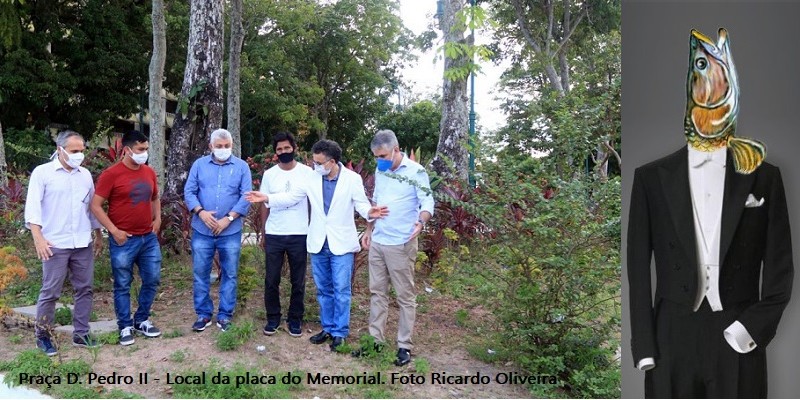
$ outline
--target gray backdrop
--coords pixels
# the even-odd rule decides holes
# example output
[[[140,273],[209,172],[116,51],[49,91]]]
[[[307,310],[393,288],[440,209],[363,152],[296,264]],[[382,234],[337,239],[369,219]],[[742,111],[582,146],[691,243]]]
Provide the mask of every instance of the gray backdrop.
[[[800,261],[800,148],[800,34],[800,2],[732,1],[699,2],[665,1],[622,1],[622,133],[623,181],[622,190],[623,258],[625,253],[630,193],[634,168],[666,155],[687,144],[682,133],[686,99],[686,78],[688,70],[688,43],[691,28],[696,28],[716,41],[719,26],[727,29],[741,88],[737,135],[761,140],[767,147],[767,161],[779,167],[783,176],[793,233],[795,276],[793,298],[785,312],[776,337],[768,347],[769,396],[775,398],[800,398]],[[622,395],[626,398],[642,398],[644,393],[644,374],[633,367],[630,351],[630,331],[628,325],[627,277],[623,267]]]

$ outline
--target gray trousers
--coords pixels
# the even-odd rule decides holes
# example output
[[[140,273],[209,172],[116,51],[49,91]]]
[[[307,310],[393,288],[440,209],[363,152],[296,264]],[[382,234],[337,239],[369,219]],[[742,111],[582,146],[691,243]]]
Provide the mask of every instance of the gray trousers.
[[[412,336],[416,313],[416,297],[414,279],[414,272],[418,246],[417,237],[402,245],[382,245],[372,241],[369,250],[369,286],[371,294],[370,302],[369,333],[379,342],[385,342],[384,332],[388,314],[388,305],[389,283],[394,287],[399,308],[397,343],[398,348],[413,349]]]
[[[92,246],[83,248],[69,249],[51,248],[53,254],[47,261],[43,261],[43,274],[42,285],[37,304],[36,333],[37,337],[49,337],[54,318],[56,300],[60,298],[64,282],[68,275],[75,293],[74,298],[73,323],[75,335],[84,335],[89,333],[89,321],[92,308],[93,292],[93,255]]]

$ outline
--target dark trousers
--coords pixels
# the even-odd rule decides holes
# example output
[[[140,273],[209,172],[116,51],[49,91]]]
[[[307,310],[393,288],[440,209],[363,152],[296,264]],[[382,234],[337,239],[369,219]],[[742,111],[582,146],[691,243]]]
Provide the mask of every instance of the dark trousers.
[[[748,353],[742,354],[735,351],[725,340],[723,332],[736,318],[743,309],[735,307],[726,307],[723,311],[712,312],[706,299],[696,313],[691,308],[662,299],[658,305],[656,317],[657,342],[659,350],[655,368],[646,372],[645,385],[645,397],[650,398],[767,398],[767,380],[766,359],[764,346],[759,346]]]
[[[89,333],[89,322],[92,309],[93,293],[93,258],[92,245],[83,248],[67,249],[51,248],[53,254],[47,261],[43,261],[43,270],[42,285],[37,304],[36,333],[38,337],[50,337],[55,311],[55,303],[60,297],[65,279],[69,278],[74,290],[73,326],[75,335],[84,335]]]
[[[305,282],[307,263],[306,235],[265,235],[264,243],[266,257],[265,292],[264,296],[265,306],[268,322],[280,322],[281,315],[280,295],[279,291],[284,255],[288,258],[290,272],[291,292],[288,314],[288,320],[302,321],[304,313]]]

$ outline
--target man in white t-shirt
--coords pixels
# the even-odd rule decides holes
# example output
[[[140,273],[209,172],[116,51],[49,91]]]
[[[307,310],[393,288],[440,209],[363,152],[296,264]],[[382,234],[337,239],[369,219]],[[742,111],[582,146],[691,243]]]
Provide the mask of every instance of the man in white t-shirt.
[[[302,335],[301,327],[304,311],[305,280],[307,265],[307,256],[306,241],[308,232],[309,208],[306,197],[289,207],[265,208],[267,216],[266,221],[264,243],[266,258],[265,290],[264,297],[267,319],[263,334],[270,336],[276,333],[282,317],[281,310],[279,288],[284,255],[288,258],[288,262],[292,289],[287,317],[287,330],[291,336],[298,337]],[[287,132],[278,132],[273,136],[272,143],[273,149],[280,162],[264,172],[261,183],[260,192],[268,194],[290,192],[293,187],[303,183],[313,176],[311,168],[296,161],[294,157],[297,148],[294,136]]]

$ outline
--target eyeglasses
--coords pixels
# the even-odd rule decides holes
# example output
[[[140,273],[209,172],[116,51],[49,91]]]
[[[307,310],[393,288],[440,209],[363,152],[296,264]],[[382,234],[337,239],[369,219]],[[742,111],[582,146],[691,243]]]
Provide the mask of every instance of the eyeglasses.
[[[331,161],[332,159],[333,158],[329,158],[329,159],[322,163],[317,163],[316,161],[312,160],[314,165],[317,166],[321,166]]]

